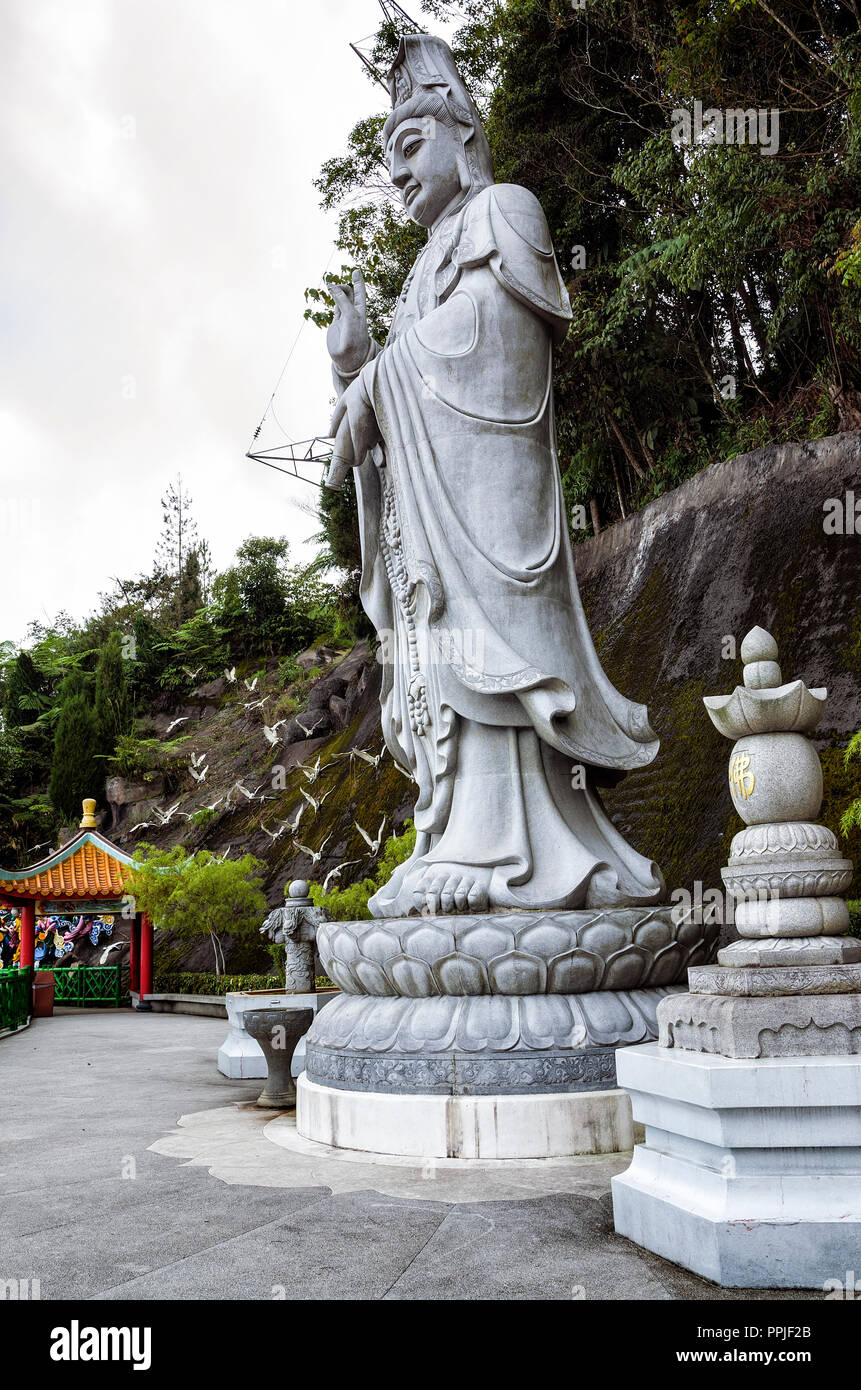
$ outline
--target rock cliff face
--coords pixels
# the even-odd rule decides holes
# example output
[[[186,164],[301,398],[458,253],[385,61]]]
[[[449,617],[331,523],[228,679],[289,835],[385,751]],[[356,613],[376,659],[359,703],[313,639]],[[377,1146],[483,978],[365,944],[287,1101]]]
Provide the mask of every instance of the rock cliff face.
[[[605,801],[620,830],[663,868],[669,887],[720,886],[719,868],[728,858],[730,838],[742,825],[732,808],[727,785],[727,745],[710,723],[701,696],[729,691],[741,681],[740,642],[756,623],[775,634],[784,672],[829,689],[825,722],[814,739],[824,764],[825,798],[821,820],[837,833],[841,811],[859,790],[857,773],[843,766],[843,749],[861,720],[861,433],[851,432],[808,443],[769,446],[712,467],[575,550],[577,574],[590,627],[607,674],[625,695],[647,703],[662,746],[656,761],[606,793]],[[861,836],[840,843],[857,864],[853,896],[858,897]],[[855,523],[853,488],[859,504]]]

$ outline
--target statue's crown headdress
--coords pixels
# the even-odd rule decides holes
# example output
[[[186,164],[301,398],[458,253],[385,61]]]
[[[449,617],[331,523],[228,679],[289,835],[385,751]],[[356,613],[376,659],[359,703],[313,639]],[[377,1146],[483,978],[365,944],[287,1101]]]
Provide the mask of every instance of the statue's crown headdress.
[[[386,142],[401,121],[412,116],[447,114],[449,121],[472,130],[464,138],[464,148],[474,186],[493,182],[492,160],[477,107],[458,73],[450,47],[439,37],[418,33],[402,36],[395,60],[387,75],[393,109],[385,124],[382,138]]]

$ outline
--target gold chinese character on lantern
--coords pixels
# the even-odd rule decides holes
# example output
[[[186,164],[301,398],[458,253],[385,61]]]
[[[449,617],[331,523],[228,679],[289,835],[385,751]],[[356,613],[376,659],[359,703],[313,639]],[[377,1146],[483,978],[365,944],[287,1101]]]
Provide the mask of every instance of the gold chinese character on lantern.
[[[729,776],[730,785],[735,795],[741,799],[746,799],[752,794],[755,784],[755,775],[750,769],[751,758],[747,752],[739,752],[734,755],[730,763]]]

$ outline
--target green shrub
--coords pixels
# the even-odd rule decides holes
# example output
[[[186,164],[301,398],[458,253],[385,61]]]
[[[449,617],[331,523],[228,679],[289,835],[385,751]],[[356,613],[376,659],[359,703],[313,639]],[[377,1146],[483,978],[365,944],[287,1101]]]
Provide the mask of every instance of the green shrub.
[[[371,920],[371,914],[368,908],[368,901],[391,877],[396,867],[409,858],[415,848],[416,832],[412,821],[407,821],[401,834],[389,836],[385,843],[383,856],[378,863],[374,877],[367,877],[359,882],[324,893],[321,885],[311,883],[310,896],[315,906],[324,910],[333,921]]]
[[[240,991],[284,989],[284,976],[260,974],[234,974],[216,975],[212,972],[198,971],[187,971],[160,974],[156,971],[152,992],[197,995],[222,995]]]

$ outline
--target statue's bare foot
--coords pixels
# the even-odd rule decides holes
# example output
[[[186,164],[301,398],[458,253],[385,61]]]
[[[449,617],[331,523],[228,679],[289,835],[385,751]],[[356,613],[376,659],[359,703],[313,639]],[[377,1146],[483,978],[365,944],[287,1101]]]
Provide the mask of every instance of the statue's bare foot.
[[[470,865],[451,863],[436,863],[427,866],[416,882],[413,889],[415,907],[419,911],[435,915],[439,913],[481,912],[487,909],[491,870]]]

